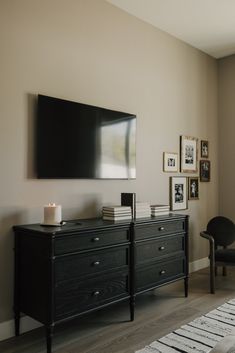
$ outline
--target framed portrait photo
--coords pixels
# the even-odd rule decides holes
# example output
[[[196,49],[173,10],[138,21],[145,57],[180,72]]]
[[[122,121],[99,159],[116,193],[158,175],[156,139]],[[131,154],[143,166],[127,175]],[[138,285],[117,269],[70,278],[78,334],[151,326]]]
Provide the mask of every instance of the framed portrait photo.
[[[170,180],[170,206],[171,210],[182,210],[187,209],[188,205],[187,185],[187,178],[178,176],[176,177],[171,177]]]
[[[209,142],[205,140],[201,140],[201,158],[208,158],[209,156]]]
[[[177,172],[178,170],[178,154],[176,153],[164,152],[163,155],[163,171],[166,172]]]
[[[197,173],[198,167],[198,139],[193,137],[187,136],[180,136],[180,170],[181,172],[190,173]]]
[[[208,160],[200,160],[200,181],[203,182],[209,182],[210,180],[211,170],[210,161]]]
[[[189,177],[188,180],[188,199],[191,200],[198,200],[199,198],[199,178],[197,177]]]

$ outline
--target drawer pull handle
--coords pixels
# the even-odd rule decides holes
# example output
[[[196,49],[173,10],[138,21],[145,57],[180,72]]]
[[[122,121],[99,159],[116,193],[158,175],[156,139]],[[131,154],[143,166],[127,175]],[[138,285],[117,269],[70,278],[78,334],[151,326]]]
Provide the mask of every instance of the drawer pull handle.
[[[159,227],[159,231],[164,231],[165,228],[163,227]]]
[[[160,273],[160,275],[162,275],[166,273],[166,271],[165,270],[161,270]]]
[[[159,249],[160,251],[165,250],[165,247],[164,246],[160,246]]]
[[[94,242],[96,242],[100,240],[100,238],[98,237],[96,237],[91,240]]]
[[[100,291],[95,291],[94,293],[93,291],[93,296],[98,296],[100,293]]]
[[[92,263],[94,264],[92,265],[96,266],[100,265],[100,261],[96,261]]]

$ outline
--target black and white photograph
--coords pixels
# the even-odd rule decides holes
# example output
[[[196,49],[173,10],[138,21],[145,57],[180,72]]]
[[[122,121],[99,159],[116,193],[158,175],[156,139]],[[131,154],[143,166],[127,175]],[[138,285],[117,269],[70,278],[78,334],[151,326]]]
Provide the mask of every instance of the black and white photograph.
[[[185,177],[171,177],[170,180],[170,202],[171,210],[180,210],[187,209],[187,193],[187,178]]]
[[[180,171],[182,172],[186,172],[195,173],[197,172],[198,156],[198,139],[193,137],[187,136],[180,136]]]
[[[201,140],[201,158],[208,158],[209,156],[209,142],[205,140]]]
[[[210,173],[211,175],[210,171],[211,167],[210,169],[210,161],[208,160],[200,160],[200,181],[203,182],[209,182],[210,180]]]
[[[163,171],[166,172],[177,172],[178,170],[178,155],[177,153],[169,152],[164,152],[163,155]]]
[[[188,180],[188,199],[191,200],[198,200],[199,198],[199,178],[197,177],[189,177]]]

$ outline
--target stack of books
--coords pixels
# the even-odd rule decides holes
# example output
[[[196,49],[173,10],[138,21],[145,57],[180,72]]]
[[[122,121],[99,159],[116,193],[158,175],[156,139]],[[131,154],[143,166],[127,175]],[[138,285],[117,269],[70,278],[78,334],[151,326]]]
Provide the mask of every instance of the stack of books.
[[[135,217],[136,219],[139,218],[151,217],[151,212],[150,203],[146,202],[136,202],[135,207]]]
[[[151,205],[151,215],[154,216],[168,215],[170,210],[170,206],[168,205]]]
[[[102,211],[102,216],[103,220],[117,221],[126,220],[131,220],[132,218],[132,211],[130,206],[103,206]]]

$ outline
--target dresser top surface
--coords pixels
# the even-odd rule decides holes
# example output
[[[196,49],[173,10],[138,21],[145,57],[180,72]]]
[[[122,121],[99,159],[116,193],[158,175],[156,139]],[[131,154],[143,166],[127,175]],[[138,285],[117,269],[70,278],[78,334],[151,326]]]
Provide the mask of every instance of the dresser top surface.
[[[118,221],[107,221],[102,219],[102,218],[82,219],[69,220],[62,226],[47,226],[39,224],[14,225],[13,230],[16,232],[34,232],[47,235],[60,235],[68,233],[81,232],[91,231],[98,230],[120,228],[129,228],[131,221],[136,225],[152,224],[158,222],[171,221],[179,219],[184,219],[188,217],[187,215],[177,214],[168,214],[170,215],[163,216],[144,218],[137,219],[133,221],[128,220]]]

